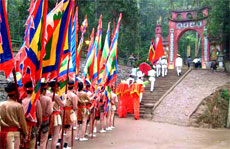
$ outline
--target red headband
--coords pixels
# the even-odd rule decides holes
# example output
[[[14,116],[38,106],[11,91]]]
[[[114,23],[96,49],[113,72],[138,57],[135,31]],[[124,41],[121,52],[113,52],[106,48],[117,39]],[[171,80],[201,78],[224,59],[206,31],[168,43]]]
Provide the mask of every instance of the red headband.
[[[33,91],[33,88],[31,86],[30,88],[26,88],[27,91]]]
[[[73,83],[72,85],[68,85],[68,87],[74,87],[75,85]]]
[[[7,93],[9,94],[7,95],[12,95],[16,94],[16,91],[12,91]]]
[[[48,83],[47,85],[40,87],[44,89],[48,87]]]

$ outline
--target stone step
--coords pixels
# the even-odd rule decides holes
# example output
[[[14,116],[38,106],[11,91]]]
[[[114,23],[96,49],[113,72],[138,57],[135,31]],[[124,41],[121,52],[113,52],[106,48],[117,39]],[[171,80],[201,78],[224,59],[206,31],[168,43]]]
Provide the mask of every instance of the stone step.
[[[139,111],[139,114],[145,114],[145,111]]]
[[[147,96],[143,97],[142,101],[149,100],[157,100],[162,97],[163,94],[159,95],[153,96]]]
[[[144,118],[144,111],[146,111],[145,106],[147,104],[154,105],[164,94],[166,92],[178,81],[180,77],[177,76],[176,71],[177,70],[168,70],[168,74],[167,76],[163,78],[164,77],[157,77],[155,82],[154,91],[152,92],[150,92],[150,83],[146,86],[145,87],[145,91],[143,95],[142,101],[140,107],[140,108],[142,112]],[[182,70],[183,74],[184,73],[188,70]],[[151,108],[152,107],[148,107],[146,108]],[[148,111],[150,109],[146,110]]]
[[[145,99],[141,101],[143,102],[156,101],[160,100],[158,99],[160,98],[153,98],[151,99]]]

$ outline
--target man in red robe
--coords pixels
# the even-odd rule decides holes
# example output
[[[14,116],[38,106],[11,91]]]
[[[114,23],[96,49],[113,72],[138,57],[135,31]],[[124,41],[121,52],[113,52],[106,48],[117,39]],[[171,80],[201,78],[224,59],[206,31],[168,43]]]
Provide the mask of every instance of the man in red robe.
[[[137,120],[139,120],[139,116],[140,104],[140,94],[143,93],[144,89],[143,85],[138,83],[134,83],[130,88],[130,93],[133,99],[134,103],[134,118]]]
[[[126,117],[127,113],[127,104],[126,104],[128,88],[128,84],[124,82],[125,83],[122,83],[118,84],[116,92],[119,97],[118,105],[118,109],[117,112],[120,118],[122,117]]]

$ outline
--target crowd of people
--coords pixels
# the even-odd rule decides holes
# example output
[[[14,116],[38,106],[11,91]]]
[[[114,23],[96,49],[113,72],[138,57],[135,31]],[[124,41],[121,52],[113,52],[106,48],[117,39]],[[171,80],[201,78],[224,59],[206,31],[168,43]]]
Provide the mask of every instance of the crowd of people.
[[[35,148],[38,144],[40,149],[48,148],[48,140],[50,140],[51,145],[51,149],[55,149],[61,145],[65,148],[69,148],[71,142],[73,142],[73,136],[75,136],[75,140],[82,141],[86,141],[91,137],[96,137],[96,132],[105,133],[103,132],[114,130],[114,117],[116,109],[117,95],[114,87],[110,84],[111,90],[110,100],[108,101],[102,91],[97,93],[95,87],[88,82],[84,83],[79,80],[77,86],[74,81],[68,81],[68,89],[60,97],[58,93],[60,89],[60,84],[54,80],[47,83],[42,81],[41,88],[40,100],[35,101],[35,103],[31,105],[31,96],[33,96],[33,89],[32,82],[27,82],[24,87],[26,88],[27,96],[19,102],[18,100],[16,83],[9,82],[5,89],[8,95],[8,99],[0,103],[0,148]],[[29,109],[35,111],[33,115],[28,114]],[[98,120],[100,124],[98,128]]]
[[[161,74],[162,76],[163,77],[167,76],[168,67],[168,63],[166,57],[167,56],[163,56],[157,61],[156,68],[156,77],[159,77]]]
[[[144,89],[144,85],[143,78],[144,74],[140,71],[138,71],[136,81],[135,78],[135,74],[130,74],[129,78],[125,81],[121,81],[121,82],[117,87],[117,94],[119,97],[117,113],[120,118],[128,116],[127,115],[127,113],[134,114],[134,118],[137,120],[139,120],[140,116],[139,115],[140,104],[142,100]]]

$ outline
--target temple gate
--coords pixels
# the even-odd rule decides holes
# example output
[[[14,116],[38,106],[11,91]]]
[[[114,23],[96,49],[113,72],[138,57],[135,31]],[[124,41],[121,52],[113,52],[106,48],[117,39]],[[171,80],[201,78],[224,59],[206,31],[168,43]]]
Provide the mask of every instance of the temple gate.
[[[201,61],[202,59],[202,68],[206,68],[206,64],[209,60],[210,54],[210,47],[207,35],[207,26],[206,28],[207,22],[208,12],[208,8],[204,8],[199,11],[195,10],[179,11],[171,11],[171,18],[169,18],[169,29],[168,42],[169,46],[168,53],[168,68],[170,69],[174,69],[175,61],[177,57],[178,49],[178,43],[180,38],[185,32],[190,30],[193,31],[198,32],[201,38],[202,44]],[[158,39],[159,34],[161,31],[161,26],[157,24],[156,28],[155,33],[156,31],[156,36]]]

